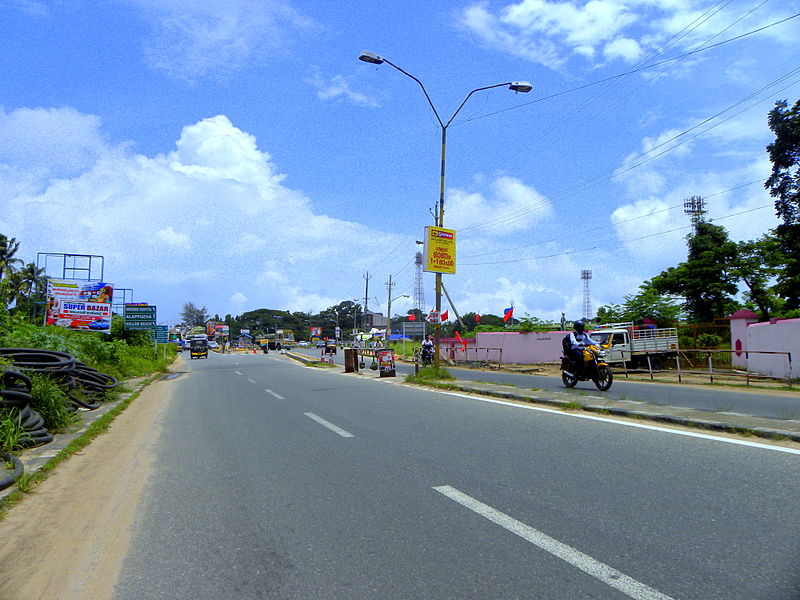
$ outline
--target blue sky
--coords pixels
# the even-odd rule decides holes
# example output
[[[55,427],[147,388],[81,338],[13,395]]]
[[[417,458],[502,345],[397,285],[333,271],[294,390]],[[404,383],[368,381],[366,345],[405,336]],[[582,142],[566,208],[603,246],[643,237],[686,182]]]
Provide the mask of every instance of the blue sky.
[[[445,122],[472,89],[509,81],[530,81],[533,91],[518,95],[502,87],[475,93],[448,129],[445,225],[458,231],[458,273],[443,278],[458,311],[501,314],[505,306],[544,319],[581,317],[583,291],[580,270],[592,269],[592,306],[621,301],[644,281],[684,259],[689,222],[682,205],[689,196],[704,196],[709,215],[736,239],[755,239],[776,224],[771,199],[762,186],[771,169],[764,147],[772,140],[765,119],[775,100],[800,98],[800,3],[795,0],[654,0],[405,2],[121,0],[1,0],[0,11],[0,232],[21,242],[21,259],[35,262],[38,251],[104,255],[106,280],[134,291],[134,300],[158,304],[160,322],[176,321],[185,300],[224,316],[262,307],[315,312],[347,299],[364,298],[364,274],[370,272],[369,308],[385,312],[389,275],[396,284],[392,295],[413,294],[416,245],[438,199],[441,130],[417,83],[388,65],[371,65],[357,60],[362,50],[377,53],[421,80]],[[424,274],[426,310],[434,305],[433,274]],[[393,314],[405,314],[412,302],[402,297],[392,303]]]

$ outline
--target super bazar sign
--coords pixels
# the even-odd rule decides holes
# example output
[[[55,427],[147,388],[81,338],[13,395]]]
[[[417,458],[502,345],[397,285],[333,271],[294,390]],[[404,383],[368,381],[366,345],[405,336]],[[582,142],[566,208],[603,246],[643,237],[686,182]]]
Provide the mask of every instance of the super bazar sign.
[[[104,304],[90,304],[66,302],[62,304],[62,314],[95,314],[106,315],[110,312],[108,306]]]

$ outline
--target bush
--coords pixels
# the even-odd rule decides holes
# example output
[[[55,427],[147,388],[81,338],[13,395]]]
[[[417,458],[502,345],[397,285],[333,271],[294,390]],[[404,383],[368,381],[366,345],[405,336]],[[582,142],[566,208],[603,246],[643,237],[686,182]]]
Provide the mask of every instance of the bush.
[[[451,375],[447,369],[443,368],[437,368],[433,366],[420,368],[418,373],[414,375],[407,375],[405,381],[413,383],[423,383],[440,380],[453,380],[456,378]]]
[[[32,384],[31,389],[31,399],[30,406],[43,417],[46,428],[52,433],[64,432],[76,419],[76,415],[70,411],[71,403],[70,399],[54,380],[47,376],[34,373],[31,377]]]
[[[717,348],[721,342],[721,338],[719,335],[706,333],[700,333],[697,337],[697,343],[699,348],[704,348],[713,349]]]

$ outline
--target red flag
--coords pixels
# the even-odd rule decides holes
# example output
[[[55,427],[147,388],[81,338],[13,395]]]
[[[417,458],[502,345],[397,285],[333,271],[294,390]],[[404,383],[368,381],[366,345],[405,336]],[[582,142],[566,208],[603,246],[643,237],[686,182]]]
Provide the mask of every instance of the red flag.
[[[481,317],[481,315],[476,313],[475,317],[475,321],[476,323],[480,323]]]
[[[455,339],[460,342],[462,342],[462,339],[458,331],[455,331]]]
[[[415,314],[411,314],[408,316],[408,320],[411,321],[415,321],[416,317]]]
[[[448,319],[448,311],[446,310],[442,313],[441,314],[441,321],[447,321]]]
[[[503,321],[506,322],[513,317],[513,306],[508,308],[504,309],[504,312]]]

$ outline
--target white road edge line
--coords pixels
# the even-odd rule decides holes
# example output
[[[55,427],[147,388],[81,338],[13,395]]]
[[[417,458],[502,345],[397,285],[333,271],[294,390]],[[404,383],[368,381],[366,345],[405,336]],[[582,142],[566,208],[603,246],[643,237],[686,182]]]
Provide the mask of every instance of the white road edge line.
[[[636,600],[672,600],[672,598],[642,583],[631,578],[617,570],[495,509],[450,486],[438,486],[433,489],[474,512],[534,545]]]
[[[271,395],[275,398],[279,400],[285,400],[285,398],[271,390],[272,389],[265,389],[266,392]]]
[[[240,375],[244,375],[239,371],[238,370],[234,371],[235,373],[236,374],[242,376]]]
[[[355,437],[350,433],[329,422],[313,413],[309,412],[306,412],[305,415],[320,424],[334,432],[343,437],[348,438]]]
[[[800,450],[796,449],[722,437],[650,425],[620,421],[610,418],[570,413],[558,410],[534,406],[523,405],[496,399],[478,397],[456,392],[439,391],[438,393],[489,403],[553,414],[562,416],[603,422],[623,426],[643,429],[725,443],[745,446],[793,454],[800,455]]]

